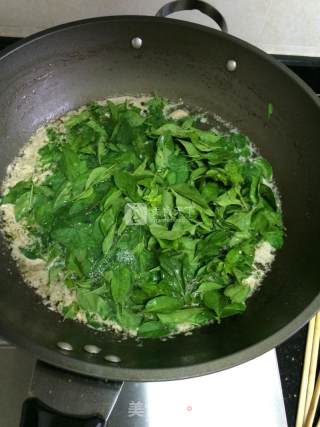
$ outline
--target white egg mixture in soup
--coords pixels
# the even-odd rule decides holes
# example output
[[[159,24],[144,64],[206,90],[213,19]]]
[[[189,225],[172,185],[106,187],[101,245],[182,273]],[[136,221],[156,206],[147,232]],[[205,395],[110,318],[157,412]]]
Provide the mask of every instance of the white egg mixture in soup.
[[[198,110],[194,113],[182,103],[173,103],[157,96],[131,97],[127,96],[94,102],[68,113],[38,129],[8,168],[1,199],[2,229],[25,281],[39,294],[49,309],[58,311],[65,319],[74,319],[100,331],[111,328],[125,336],[164,337],[215,322],[245,312],[248,299],[259,286],[272,263],[276,252],[283,244],[284,230],[278,193],[273,178],[271,165],[259,154],[247,137],[223,122],[217,115],[211,116]]]

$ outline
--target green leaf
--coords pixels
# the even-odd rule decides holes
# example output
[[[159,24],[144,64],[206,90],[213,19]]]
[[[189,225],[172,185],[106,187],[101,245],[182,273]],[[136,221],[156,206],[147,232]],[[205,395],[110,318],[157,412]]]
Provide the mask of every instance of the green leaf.
[[[210,257],[215,256],[222,252],[228,244],[230,240],[230,232],[227,230],[218,230],[211,233],[203,240],[199,242],[198,247],[198,252],[199,256]]]
[[[179,155],[175,154],[170,156],[168,162],[168,166],[169,172],[167,176],[167,179],[170,185],[179,184],[186,182],[189,176],[189,168],[188,163],[186,159],[183,155]]]
[[[69,211],[70,215],[73,215],[80,212],[83,212],[88,209],[91,209],[94,204],[95,204],[96,200],[96,194],[91,186],[90,188],[86,189],[75,198],[71,207]]]
[[[214,202],[216,202],[218,198],[220,192],[220,188],[217,183],[209,182],[207,183],[206,183],[202,189],[201,194],[201,195],[207,203]]]
[[[104,211],[101,216],[99,222],[101,230],[104,235],[108,235],[107,234],[111,227],[115,222],[115,219],[112,213],[111,209]]]
[[[206,176],[212,178],[214,181],[219,182],[220,182],[225,185],[228,185],[229,180],[224,170],[219,168],[215,168],[213,169],[209,169],[206,174]]]
[[[64,307],[63,308],[63,315],[65,319],[74,319],[76,316],[79,310],[79,307],[77,303],[74,302],[69,305]]]
[[[186,198],[176,194],[175,197],[176,206],[177,210],[183,214],[187,214],[185,215],[190,219],[194,219],[198,216],[199,208],[202,210],[203,208],[197,206],[194,202],[191,201]]]
[[[263,176],[267,181],[271,181],[272,180],[273,170],[272,172],[272,167],[269,162],[266,159],[262,158],[257,158],[253,160],[253,164],[257,166],[261,171]]]
[[[65,146],[62,151],[62,156],[61,169],[62,171],[70,182],[77,181],[80,176],[87,171],[86,161],[81,160],[77,153],[71,150],[69,147]]]
[[[157,169],[160,170],[165,169],[168,167],[169,161],[170,156],[173,154],[174,150],[174,146],[171,138],[167,136],[161,135],[158,140],[157,143],[157,149],[155,157],[155,164]]]
[[[56,228],[52,231],[50,236],[51,238],[67,248],[79,250],[83,248],[89,248],[99,244],[99,242],[96,242],[92,233],[92,225],[88,224],[82,224],[80,223],[75,226],[68,227]]]
[[[252,218],[252,226],[257,232],[261,233],[261,234],[267,230],[268,230],[269,226],[268,211],[265,209],[261,209],[254,214]]]
[[[146,119],[142,116],[136,111],[130,110],[132,111],[127,111],[125,117],[128,122],[130,126],[135,127],[141,126],[144,122],[145,120]]]
[[[244,303],[247,298],[250,292],[250,290],[249,286],[244,285],[240,284],[231,284],[233,285],[229,285],[225,290],[223,294],[230,298],[232,303]]]
[[[279,248],[282,246],[283,240],[283,234],[282,223],[280,213],[271,211],[270,209],[261,209],[256,212],[253,216],[252,222],[252,226],[255,231],[259,233],[263,236],[265,236],[265,240],[270,241],[273,247]]]
[[[12,203],[16,203],[17,199],[23,195],[24,194],[31,190],[32,184],[31,180],[26,180],[28,181],[20,181],[8,190],[2,198],[1,203],[1,204]]]
[[[207,168],[206,166],[202,166],[195,169],[191,172],[191,180],[194,181],[204,176],[207,170]],[[203,190],[201,193],[203,197]],[[206,200],[209,201],[211,200]]]
[[[273,231],[268,231],[264,233],[263,234],[263,238],[273,246],[273,248],[278,249],[279,249],[283,246],[284,242],[284,238],[283,234],[284,234],[282,229],[278,229]]]
[[[182,144],[186,151],[189,156],[196,159],[201,157],[201,152],[190,142],[185,141],[181,139],[177,140]]]
[[[275,194],[273,190],[268,186],[262,183],[261,182],[259,188],[260,196],[266,201],[267,201],[271,208],[275,210],[276,211],[278,210],[278,206]]]
[[[158,239],[171,240],[175,240],[183,236],[186,232],[186,230],[182,228],[177,229],[173,230],[169,230],[165,227],[159,224],[151,224],[149,227],[151,233],[154,237]]]
[[[186,217],[187,216],[180,215],[176,220],[172,228],[172,232],[176,232],[186,234],[195,235],[197,225],[190,222]]]
[[[19,247],[19,249],[23,255],[29,259],[34,259],[41,258],[42,253],[41,252],[41,246],[39,242],[40,241],[36,241],[24,247]]]
[[[63,266],[61,265],[53,265],[49,270],[49,283],[53,283],[57,281],[59,278],[60,274],[63,270]]]
[[[114,180],[116,185],[121,192],[127,196],[133,201],[136,202],[140,200],[140,198],[137,192],[137,187],[135,179],[135,177],[129,173],[124,171],[120,172],[118,172],[114,174]]]
[[[156,130],[154,132],[155,135],[164,135],[168,136],[168,135],[180,138],[184,138],[190,134],[189,130],[186,130],[181,127],[176,123],[167,123],[162,126]]]
[[[236,227],[238,230],[243,231],[247,231],[250,229],[251,221],[251,213],[249,212],[237,212],[227,218],[226,222]]]
[[[125,330],[136,331],[140,324],[141,324],[142,318],[142,314],[136,313],[130,310],[123,308],[118,312],[117,317],[117,319],[119,323]]]
[[[238,194],[235,188],[233,188],[228,191],[224,193],[220,196],[217,198],[216,203],[221,206],[225,207],[231,205],[242,205],[241,201],[238,198]]]
[[[91,291],[85,291],[78,289],[77,292],[77,301],[79,305],[82,309],[91,313],[97,313],[103,319],[108,319],[112,313],[112,309],[110,303],[104,299],[100,296]]]
[[[110,178],[111,174],[111,170],[113,169],[113,166],[109,167],[100,166],[92,170],[86,182],[85,188],[88,189],[88,188],[97,184]]]
[[[198,293],[205,293],[209,291],[216,290],[218,290],[224,287],[222,284],[215,282],[206,281],[201,283],[197,290]]]
[[[148,321],[146,322],[145,322],[139,327],[138,332],[138,336],[149,338],[155,338],[167,335],[170,332],[167,326],[163,325],[163,323],[159,321]]]
[[[125,266],[122,266],[113,271],[111,283],[111,288],[112,296],[115,302],[121,305],[125,304],[128,300],[132,289],[132,276],[129,268]]]
[[[172,186],[172,188],[175,192],[188,199],[193,201],[199,205],[204,208],[208,207],[206,202],[196,188],[188,184],[177,184]]]
[[[104,156],[105,158],[106,152],[106,147],[103,141],[98,141],[97,148],[97,155],[99,163],[101,166]]]
[[[188,308],[180,310],[177,310],[167,314],[158,314],[160,321],[164,324],[172,324],[176,325],[179,324],[202,325],[215,318],[213,314],[208,311],[205,308],[196,307],[192,308]]]
[[[164,313],[170,312],[173,310],[179,309],[179,308],[183,307],[183,301],[169,296],[159,296],[150,300],[149,300],[145,307],[145,311],[147,312]]]
[[[229,160],[226,164],[225,168],[224,168],[227,175],[233,185],[238,186],[242,184],[244,180],[241,169],[241,164],[239,161],[233,160]]]
[[[105,209],[109,209],[107,208],[112,207],[117,206],[122,199],[121,195],[121,191],[120,191],[116,189],[112,189],[112,191],[108,194],[103,206],[104,208]]]
[[[131,299],[134,304],[139,305],[144,305],[149,298],[149,297],[146,292],[142,291],[144,290],[138,288],[134,288],[132,292]]]
[[[223,307],[226,305],[227,301],[225,297],[219,292],[216,290],[211,290],[204,293],[203,298],[204,304],[209,308],[215,312],[218,317],[220,317],[222,312]]]
[[[32,197],[32,193],[33,192],[29,191],[19,196],[21,197],[18,197],[15,203],[15,216],[17,221],[21,220],[23,217],[27,215],[31,208]]]
[[[162,125],[163,122],[165,121],[164,112],[163,110],[166,104],[165,100],[161,97],[155,96],[148,101],[147,106],[148,106],[149,114],[148,121],[153,128],[156,128]]]
[[[234,315],[239,314],[245,311],[246,307],[247,306],[243,303],[232,303],[224,306],[221,311],[220,318],[224,318],[229,317]]]
[[[205,131],[201,131],[197,129],[194,133],[194,136],[192,137],[192,141],[195,146],[199,151],[204,152],[210,152],[214,151],[217,147],[216,147],[215,143],[221,139],[221,135],[217,135],[211,132]]]
[[[116,224],[113,224],[108,232],[108,233],[105,238],[102,245],[102,249],[103,253],[105,256],[108,255],[109,252],[112,246],[114,238],[116,228]]]
[[[238,245],[242,242],[246,240],[249,240],[251,236],[251,233],[248,231],[238,231],[234,233],[233,234],[229,242],[229,246],[232,248],[234,246]]]
[[[53,209],[56,210],[57,210],[64,206],[71,201],[72,197],[72,187],[71,183],[67,182],[68,183],[64,183],[62,190],[60,191],[56,197],[53,205]]]
[[[258,202],[258,195],[261,178],[259,175],[253,175],[251,181],[249,196],[253,204],[256,205]]]

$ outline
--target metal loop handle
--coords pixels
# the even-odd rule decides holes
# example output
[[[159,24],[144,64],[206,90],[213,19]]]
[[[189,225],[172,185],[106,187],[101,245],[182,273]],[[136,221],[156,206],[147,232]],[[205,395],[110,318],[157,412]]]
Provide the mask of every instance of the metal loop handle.
[[[228,32],[227,25],[225,19],[221,13],[215,8],[211,5],[201,0],[176,0],[178,1],[173,1],[166,4],[157,11],[156,16],[161,17],[165,17],[177,11],[190,10],[196,9],[205,14],[214,20],[219,27],[220,27],[223,32]]]

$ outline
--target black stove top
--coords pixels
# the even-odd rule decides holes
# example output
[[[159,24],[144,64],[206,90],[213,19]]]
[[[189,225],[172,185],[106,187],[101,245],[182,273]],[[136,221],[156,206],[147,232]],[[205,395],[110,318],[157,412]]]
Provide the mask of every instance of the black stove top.
[[[300,387],[302,376],[302,372],[307,332],[307,326],[305,326],[276,349],[283,391],[288,423],[288,427],[294,427],[296,417]],[[319,97],[320,95],[320,58],[304,57],[298,57],[282,55],[274,55],[277,59],[286,65],[310,86]]]
[[[288,423],[288,427],[294,427],[301,379],[307,329],[306,325],[293,336],[277,348],[277,355],[281,378],[284,398],[286,408]],[[304,80],[318,94],[320,94],[320,58],[301,57],[297,57],[282,55],[276,55],[277,59],[286,65]],[[0,37],[0,50],[20,39],[7,37]]]

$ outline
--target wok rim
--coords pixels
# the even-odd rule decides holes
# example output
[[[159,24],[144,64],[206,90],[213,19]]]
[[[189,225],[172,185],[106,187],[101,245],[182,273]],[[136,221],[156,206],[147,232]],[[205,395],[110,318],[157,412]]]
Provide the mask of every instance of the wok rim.
[[[192,365],[169,368],[150,369],[128,368],[121,367],[121,363],[115,366],[110,363],[103,366],[93,361],[86,361],[71,357],[73,352],[69,354],[63,353],[53,347],[47,348],[18,333],[15,327],[0,316],[0,330],[2,335],[11,342],[31,352],[39,359],[52,365],[85,375],[113,380],[126,381],[157,381],[176,380],[200,376],[209,374],[233,367],[251,360],[274,348],[287,339],[303,326],[317,311],[320,307],[320,290],[318,294],[305,308],[298,316],[267,338],[255,344],[240,351],[221,358],[210,361]],[[320,117],[320,102],[310,87],[299,77],[284,65],[267,53],[245,41],[229,34],[202,25],[176,19],[141,15],[120,15],[118,16],[105,16],[79,20],[52,27],[28,36],[6,48],[0,53],[0,62],[16,51],[35,41],[49,36],[54,33],[64,31],[71,28],[99,22],[121,22],[126,21],[135,22],[152,21],[159,24],[164,23],[192,29],[196,31],[205,32],[217,37],[225,38],[247,49],[267,61],[287,75],[291,80],[302,89],[319,110]]]

